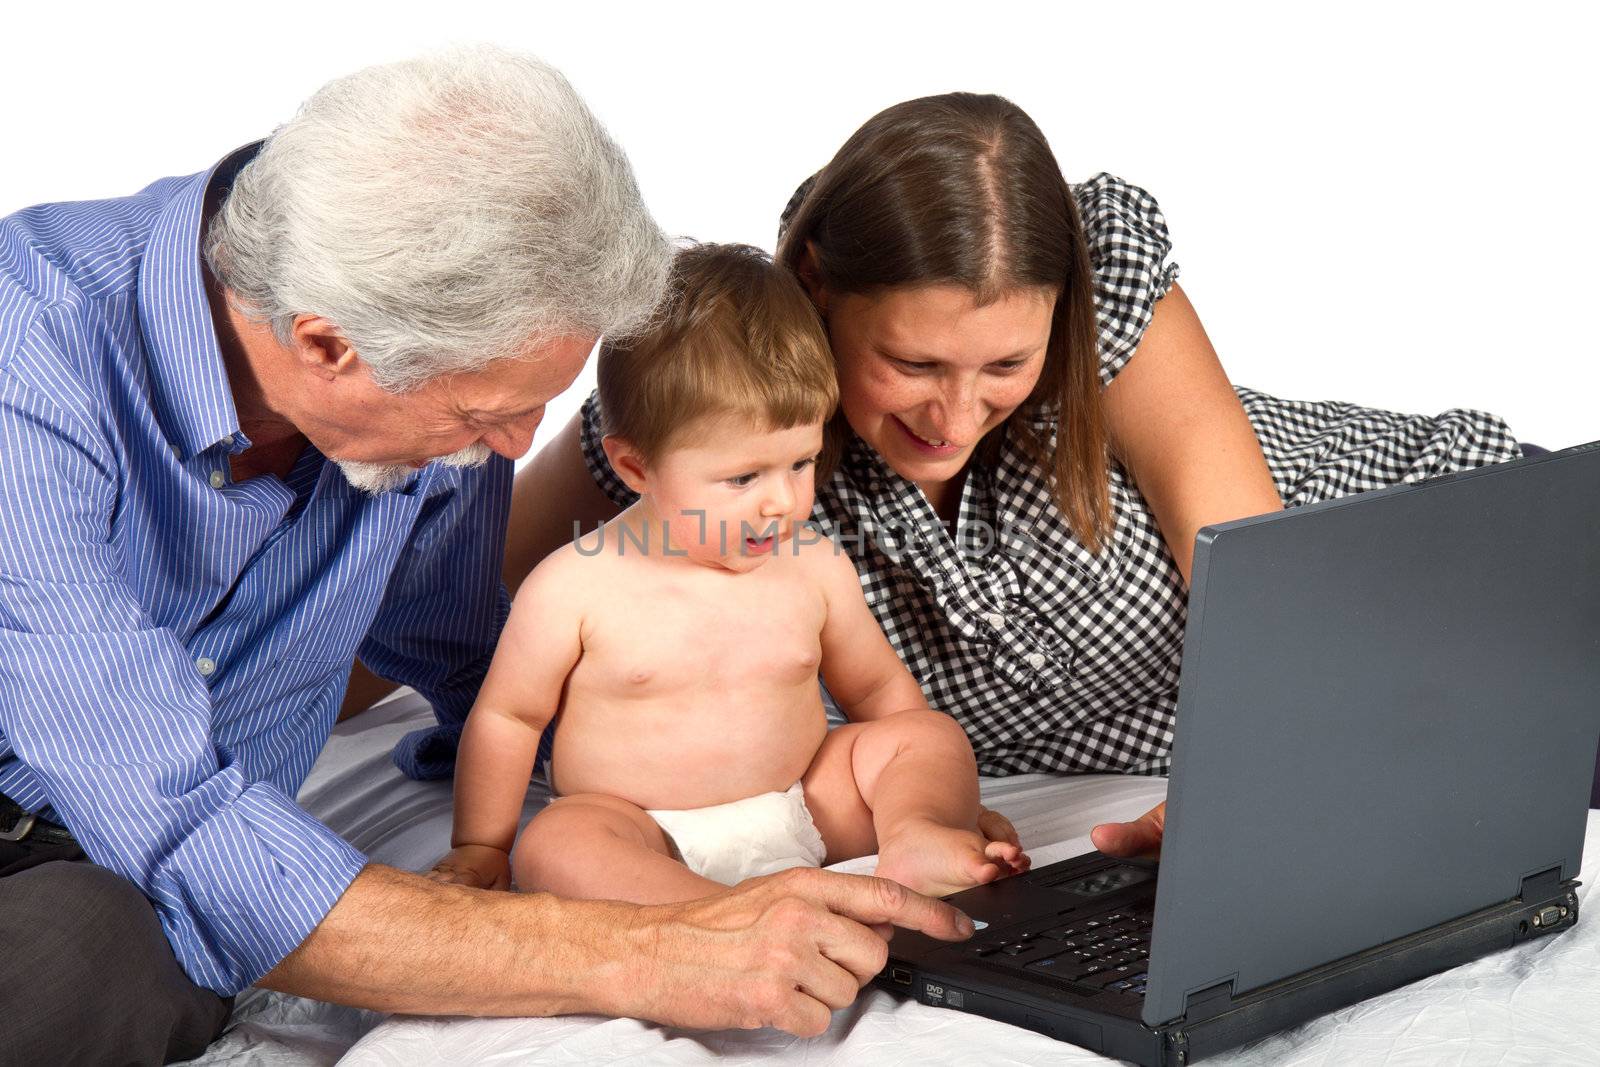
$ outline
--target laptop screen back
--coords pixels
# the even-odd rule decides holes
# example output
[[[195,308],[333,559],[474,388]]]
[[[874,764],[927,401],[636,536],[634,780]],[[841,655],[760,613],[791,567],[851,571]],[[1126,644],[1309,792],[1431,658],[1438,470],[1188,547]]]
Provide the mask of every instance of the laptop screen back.
[[[1522,878],[1559,865],[1564,879],[1577,875],[1600,724],[1600,449],[1596,445],[1203,530],[1194,569],[1144,1021],[1155,1026],[1184,1014],[1186,995],[1231,979],[1235,995],[1515,897]]]

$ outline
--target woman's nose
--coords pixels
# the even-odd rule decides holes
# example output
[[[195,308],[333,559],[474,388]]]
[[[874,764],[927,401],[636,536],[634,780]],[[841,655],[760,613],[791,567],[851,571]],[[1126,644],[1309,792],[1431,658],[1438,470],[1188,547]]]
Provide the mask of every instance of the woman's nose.
[[[932,415],[935,427],[943,440],[962,445],[970,444],[975,437],[982,421],[976,381],[955,381],[946,385],[937,401]]]

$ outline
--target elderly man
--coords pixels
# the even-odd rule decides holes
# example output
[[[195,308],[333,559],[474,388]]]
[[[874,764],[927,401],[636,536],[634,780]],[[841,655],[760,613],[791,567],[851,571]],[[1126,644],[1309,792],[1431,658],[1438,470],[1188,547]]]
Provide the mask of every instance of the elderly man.
[[[299,809],[292,798],[330,732],[353,657],[428,696],[442,725],[405,743],[395,757],[414,776],[443,775],[507,610],[499,571],[512,459],[527,449],[546,402],[573,382],[598,335],[641,324],[663,284],[671,249],[645,211],[625,159],[561,77],[536,61],[491,50],[472,50],[367,70],[327,86],[267,142],[238,150],[206,173],[159,181],[127,199],[34,207],[0,221],[0,996],[7,1010],[0,1062],[153,1062],[196,1055],[225,1025],[230,996],[250,984],[381,1010],[484,1015],[600,1011],[703,1027],[771,1025],[816,1034],[882,962],[890,922],[956,938],[971,928],[954,910],[876,880],[797,871],[689,904],[652,908],[468,890],[375,865]]]

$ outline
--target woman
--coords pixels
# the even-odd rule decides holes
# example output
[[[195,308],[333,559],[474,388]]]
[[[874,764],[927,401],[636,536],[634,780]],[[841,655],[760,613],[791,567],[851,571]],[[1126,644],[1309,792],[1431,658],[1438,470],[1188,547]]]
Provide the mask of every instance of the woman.
[[[1163,217],[1151,196],[1104,173],[1069,190],[1041,132],[1021,110],[999,97],[956,94],[901,103],[870,119],[788,205],[776,258],[797,272],[827,325],[838,369],[842,402],[830,438],[831,475],[819,479],[815,517],[849,547],[875,615],[931,700],[966,727],[984,773],[1120,771],[1163,774],[1168,767],[1192,547],[1201,526],[1517,456],[1517,445],[1500,419],[1458,410],[1430,420],[1335,404],[1291,403],[1232,387],[1176,277]],[[601,451],[599,414],[592,396],[581,414],[520,474],[514,499],[505,575],[512,588],[549,551],[630,501]],[[1095,845],[1125,855],[1159,845],[1163,808],[1134,823],[1097,827]]]

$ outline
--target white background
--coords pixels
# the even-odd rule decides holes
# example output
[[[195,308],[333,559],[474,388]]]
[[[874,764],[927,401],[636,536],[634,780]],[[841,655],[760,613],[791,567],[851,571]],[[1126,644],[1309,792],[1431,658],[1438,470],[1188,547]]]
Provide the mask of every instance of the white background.
[[[0,215],[38,201],[126,195],[160,176],[200,171],[236,145],[266,134],[325,80],[365,65],[456,42],[489,41],[539,54],[563,69],[630,155],[651,208],[670,233],[772,246],[777,213],[792,191],[873,111],[908,97],[956,89],[1005,93],[1030,112],[1046,132],[1070,181],[1107,169],[1151,190],[1165,208],[1185,284],[1233,380],[1298,399],[1341,399],[1428,413],[1459,405],[1503,413],[1520,437],[1554,447],[1600,438],[1600,347],[1591,324],[1600,273],[1596,104],[1600,104],[1600,5],[1318,5],[921,3],[892,11],[854,2],[758,10],[754,4],[536,7],[460,2],[360,7],[328,3],[9,7],[0,17]],[[581,397],[576,391],[554,405],[539,438],[556,430]]]

